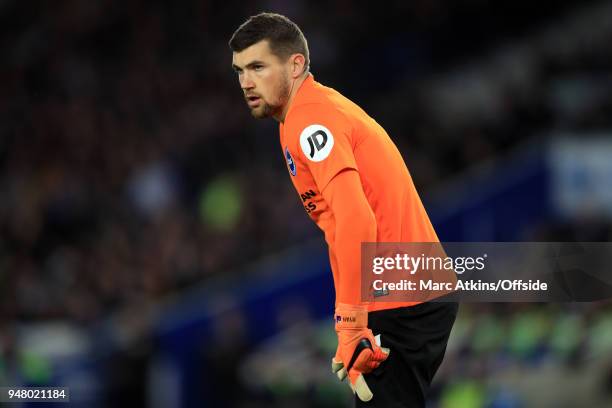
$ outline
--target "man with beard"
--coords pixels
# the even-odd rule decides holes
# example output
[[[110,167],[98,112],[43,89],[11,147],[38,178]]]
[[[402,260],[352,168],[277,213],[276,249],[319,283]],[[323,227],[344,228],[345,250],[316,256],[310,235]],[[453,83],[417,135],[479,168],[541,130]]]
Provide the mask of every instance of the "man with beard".
[[[341,380],[347,377],[356,397],[357,406],[377,407],[424,406],[429,385],[443,358],[447,342],[457,311],[457,303],[381,302],[365,302],[361,296],[360,256],[361,242],[439,242],[400,153],[384,129],[355,104],[338,92],[315,81],[311,73],[307,42],[299,27],[286,17],[271,13],[262,13],[250,18],[237,29],[228,43],[234,54],[232,63],[252,115],[258,119],[271,117],[279,122],[281,148],[293,183],[308,215],[323,230],[328,247],[336,295],[335,326],[338,337],[338,348],[331,367]]]

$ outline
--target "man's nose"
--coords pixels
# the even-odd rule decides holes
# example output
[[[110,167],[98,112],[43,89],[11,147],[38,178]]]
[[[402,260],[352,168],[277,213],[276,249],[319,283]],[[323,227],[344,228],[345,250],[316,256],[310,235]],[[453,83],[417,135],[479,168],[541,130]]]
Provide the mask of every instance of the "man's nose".
[[[242,89],[251,89],[254,87],[254,83],[247,72],[244,72],[240,79],[240,84]]]

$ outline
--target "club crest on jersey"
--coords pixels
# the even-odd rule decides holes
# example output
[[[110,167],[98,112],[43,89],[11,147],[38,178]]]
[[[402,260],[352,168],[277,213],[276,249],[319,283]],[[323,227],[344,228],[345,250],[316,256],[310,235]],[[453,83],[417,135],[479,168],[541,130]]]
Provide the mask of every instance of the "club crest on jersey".
[[[329,156],[334,144],[334,139],[332,133],[324,126],[318,124],[314,124],[307,127],[301,132],[300,139],[300,145],[305,156],[310,160],[316,162],[322,161]]]
[[[296,166],[294,161],[287,147],[286,146],[285,151],[285,156],[288,168],[292,176],[296,176]]]

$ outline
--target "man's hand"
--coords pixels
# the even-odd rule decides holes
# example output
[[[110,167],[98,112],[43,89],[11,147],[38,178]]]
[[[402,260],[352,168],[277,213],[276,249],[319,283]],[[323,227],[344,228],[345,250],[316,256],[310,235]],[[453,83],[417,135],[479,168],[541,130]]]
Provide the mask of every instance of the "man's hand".
[[[352,389],[362,401],[368,401],[372,399],[373,395],[362,375],[370,372],[379,366],[389,356],[389,350],[378,346],[375,341],[372,331],[367,328],[368,314],[366,306],[342,304],[336,306],[335,321],[335,326],[338,337],[338,348],[335,356],[332,360],[332,370],[341,380],[348,376],[350,385]]]

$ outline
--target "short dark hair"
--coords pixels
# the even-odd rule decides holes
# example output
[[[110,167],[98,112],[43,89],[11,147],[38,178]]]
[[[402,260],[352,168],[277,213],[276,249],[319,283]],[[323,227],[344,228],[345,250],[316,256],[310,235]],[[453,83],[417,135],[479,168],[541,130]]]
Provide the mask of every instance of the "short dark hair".
[[[233,34],[228,43],[233,52],[240,52],[249,47],[263,40],[268,40],[270,48],[272,53],[284,61],[291,55],[295,53],[300,53],[304,55],[305,59],[305,69],[307,72],[309,65],[309,52],[306,39],[298,26],[288,18],[280,14],[264,12],[251,17],[240,26]]]

